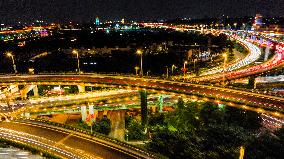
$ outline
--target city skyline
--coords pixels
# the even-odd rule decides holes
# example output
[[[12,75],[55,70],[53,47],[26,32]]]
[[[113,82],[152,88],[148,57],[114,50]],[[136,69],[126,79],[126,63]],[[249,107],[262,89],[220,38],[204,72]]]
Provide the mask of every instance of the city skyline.
[[[0,1],[0,9],[1,23],[31,22],[37,20],[43,20],[49,22],[66,22],[70,21],[85,22],[94,22],[96,17],[100,17],[103,20],[120,20],[124,18],[127,20],[166,20],[178,18],[190,18],[194,19],[207,18],[218,18],[224,16],[235,17],[254,16],[257,12],[267,17],[278,17],[284,15],[284,9],[280,6],[284,6],[284,1],[278,0],[219,0],[215,1],[211,0],[210,1],[204,0],[178,0],[174,1],[172,0],[168,1],[162,0],[151,1],[147,0],[140,1],[136,0],[129,1],[123,0],[118,1],[110,0],[103,1],[99,0],[87,0],[83,1],[77,0],[64,0],[58,1],[50,0],[22,0],[20,1],[14,0],[8,1]]]

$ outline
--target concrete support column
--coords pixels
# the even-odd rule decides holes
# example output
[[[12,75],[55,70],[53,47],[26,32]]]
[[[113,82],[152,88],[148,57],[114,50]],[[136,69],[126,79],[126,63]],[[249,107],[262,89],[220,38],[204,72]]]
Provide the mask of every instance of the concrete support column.
[[[35,85],[32,90],[33,90],[34,95],[35,97],[39,97],[38,88],[38,87],[39,86]]]
[[[124,110],[120,110],[118,111],[109,111],[109,118],[111,121],[111,131],[109,135],[111,137],[119,140],[124,141],[125,133],[125,115],[126,111]]]
[[[248,88],[251,89],[255,89],[256,87],[256,76],[253,75],[249,77],[248,82]]]
[[[81,106],[81,111],[82,121],[85,122],[87,117],[87,109],[85,105],[83,106]]]
[[[86,84],[82,83],[78,85],[77,86],[80,94],[81,93],[85,93],[85,85]]]
[[[27,85],[22,89],[20,90],[21,98],[26,99],[27,97],[28,92],[32,90],[33,90],[34,96],[39,96],[38,92],[38,88],[37,85]]]

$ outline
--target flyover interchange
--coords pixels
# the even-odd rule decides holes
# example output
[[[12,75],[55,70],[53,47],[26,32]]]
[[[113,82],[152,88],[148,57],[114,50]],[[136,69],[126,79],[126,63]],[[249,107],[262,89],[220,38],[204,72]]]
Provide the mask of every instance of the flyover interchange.
[[[90,86],[98,84],[118,86],[118,88],[133,89],[145,89],[151,91],[162,91],[191,95],[193,99],[199,97],[206,101],[212,101],[216,103],[226,102],[228,106],[241,105],[241,108],[251,110],[252,106],[256,112],[265,113],[280,118],[284,118],[284,99],[279,97],[228,88],[217,87],[209,85],[196,84],[179,81],[149,78],[142,78],[123,76],[99,75],[93,74],[71,75],[64,75],[57,74],[53,75],[18,75],[4,76],[0,77],[1,85],[73,85]],[[104,158],[158,158],[156,156],[132,147],[117,144],[116,141],[109,141],[101,140],[98,138],[93,138],[85,134],[68,130],[30,121],[23,121],[19,122],[4,122],[0,123],[1,128],[6,128],[15,130],[23,133],[27,133],[53,140],[56,142],[64,140],[64,144],[75,149],[84,150],[85,154],[83,155],[79,152],[74,152],[70,155],[76,155],[81,156],[78,158],[91,158],[87,156],[97,155]],[[226,73],[226,78],[231,79],[240,78],[254,74],[258,74],[268,70],[282,66],[284,62],[284,48],[282,44],[277,46],[278,51],[272,59],[263,64]],[[219,73],[213,77],[204,79],[200,78],[199,81],[220,81],[223,75]],[[0,135],[5,134],[4,130],[0,129]],[[83,144],[76,144],[78,139]],[[53,136],[57,136],[57,138],[53,139]],[[11,138],[15,138],[15,136],[10,136]],[[20,138],[25,136],[16,136]]]
[[[186,94],[200,96],[222,100],[234,103],[242,104],[262,108],[258,110],[267,109],[277,111],[280,116],[284,109],[284,99],[279,97],[272,96],[261,94],[251,92],[219,87],[204,85],[188,83],[177,81],[164,80],[160,79],[141,78],[121,76],[87,75],[23,75],[21,76],[0,77],[1,85],[8,85],[14,84],[23,85],[29,84],[38,85],[52,85],[56,84],[65,85],[80,85],[84,84],[89,85],[102,84],[122,86],[126,88],[139,89],[161,90],[183,94]]]

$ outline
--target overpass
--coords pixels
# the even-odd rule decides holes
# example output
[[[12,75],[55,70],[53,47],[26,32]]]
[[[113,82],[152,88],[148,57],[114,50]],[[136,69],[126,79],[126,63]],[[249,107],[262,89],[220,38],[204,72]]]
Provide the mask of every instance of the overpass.
[[[20,76],[12,76],[0,77],[1,85],[47,85],[56,83],[62,85],[80,85],[83,87],[86,85],[93,85],[97,84],[114,85],[120,88],[145,89],[166,91],[199,96],[232,102],[247,105],[254,106],[260,108],[273,110],[283,112],[284,108],[284,99],[279,97],[272,96],[256,93],[238,90],[197,84],[186,83],[177,81],[173,81],[157,79],[137,78],[133,77],[115,76],[86,75],[24,75]]]
[[[126,159],[143,158],[147,159],[154,158],[158,158],[158,157],[145,151],[119,141],[102,136],[92,136],[79,131],[74,130],[70,130],[59,127],[46,124],[34,121],[18,121],[13,122],[0,122],[0,137],[12,140],[17,139],[16,141],[21,141],[40,148],[51,152],[64,158],[83,158],[90,159],[88,158],[122,159]]]
[[[228,37],[233,38],[239,42],[247,48],[250,52],[249,56],[242,60],[223,69],[214,70],[210,73],[206,73],[207,75],[199,77],[188,79],[188,81],[201,82],[205,82],[216,83],[221,82],[224,78],[228,81],[252,76],[252,77],[261,75],[268,71],[270,71],[284,66],[284,44],[280,42],[276,41],[273,45],[276,50],[276,54],[269,60],[259,65],[255,65],[250,66],[248,65],[256,60],[260,57],[260,49],[252,43],[257,43],[258,45],[263,46],[271,47],[271,45],[267,43],[259,43],[259,41],[251,38],[243,39],[235,34],[236,31],[227,30],[205,29],[192,26],[184,25],[169,25],[162,23],[143,23],[144,26],[156,28],[157,27],[168,28],[173,29],[177,31],[195,31],[200,32],[205,34],[210,33],[217,35],[221,33],[225,33]],[[249,66],[247,67],[244,68],[244,66]]]

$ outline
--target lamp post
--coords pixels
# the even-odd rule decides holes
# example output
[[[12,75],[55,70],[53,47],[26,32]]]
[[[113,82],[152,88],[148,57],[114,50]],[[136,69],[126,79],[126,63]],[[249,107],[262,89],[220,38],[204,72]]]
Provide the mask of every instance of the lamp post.
[[[174,73],[174,69],[177,68],[174,64],[171,66],[171,70],[172,76]]]
[[[169,78],[169,70],[167,65],[166,68],[166,77]]]
[[[185,81],[186,69],[186,64],[189,62],[185,61],[184,60],[184,65],[183,69],[184,75],[184,79]]]
[[[135,74],[137,77],[138,73],[139,67],[137,66],[133,67],[135,68],[136,74]]]
[[[141,49],[139,49],[135,52],[139,55],[141,55],[140,58],[140,66],[141,64],[140,69],[141,69],[140,72],[141,77],[143,77],[143,53]]]
[[[223,88],[225,85],[225,67],[227,59],[227,54],[224,53],[223,55],[224,59],[223,70]]]
[[[17,73],[16,64],[15,63],[14,56],[11,52],[7,52],[6,55],[9,57],[11,57],[13,65],[13,68],[16,75]]]
[[[77,66],[78,74],[80,74],[80,66],[79,53],[78,51],[74,49],[72,52],[74,54],[76,54],[77,62]]]

